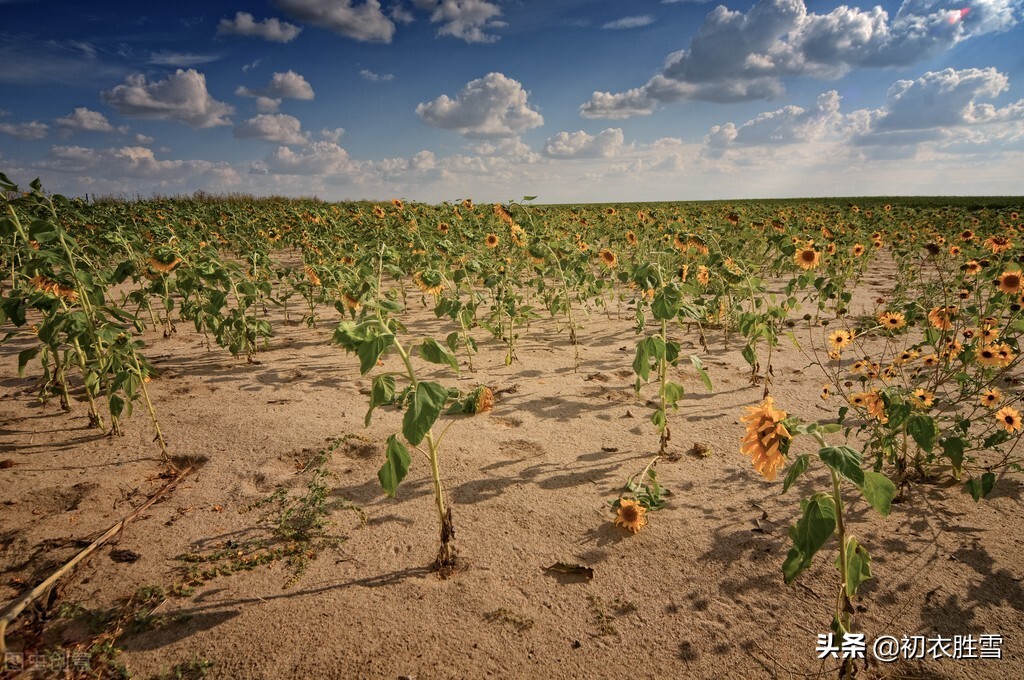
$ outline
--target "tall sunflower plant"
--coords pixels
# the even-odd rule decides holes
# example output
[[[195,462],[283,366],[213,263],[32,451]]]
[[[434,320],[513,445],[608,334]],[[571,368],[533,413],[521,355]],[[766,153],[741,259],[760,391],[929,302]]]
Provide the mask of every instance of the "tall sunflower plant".
[[[677,340],[669,339],[669,323],[681,316],[691,315],[694,311],[683,301],[683,290],[677,282],[666,280],[658,263],[646,263],[636,267],[630,274],[633,284],[644,293],[637,300],[637,311],[638,327],[644,327],[645,305],[649,300],[651,313],[658,325],[658,333],[642,337],[637,343],[632,368],[637,377],[634,385],[637,396],[645,384],[656,378],[658,384],[657,405],[650,419],[659,434],[659,457],[667,457],[671,432],[668,415],[670,409],[675,411],[685,392],[683,385],[670,379],[670,368],[679,366],[681,355],[681,345]],[[690,355],[690,362],[706,388],[711,391],[712,383],[698,355]]]
[[[378,407],[393,406],[404,411],[400,432],[389,435],[386,445],[385,461],[376,475],[386,496],[395,497],[411,466],[410,447],[424,456],[430,466],[435,505],[438,518],[440,546],[433,567],[443,575],[450,575],[458,564],[451,504],[444,489],[441,473],[441,444],[448,429],[456,420],[450,420],[439,430],[441,415],[473,414],[490,410],[493,406],[493,393],[487,386],[480,386],[467,394],[434,381],[423,380],[418,373],[414,358],[433,364],[446,366],[457,374],[459,370],[458,360],[449,348],[432,337],[411,342],[403,336],[408,329],[394,316],[404,308],[397,300],[397,293],[381,294],[378,286],[376,298],[362,304],[357,319],[340,321],[334,332],[333,342],[358,357],[360,374],[367,375],[379,366],[386,366],[384,359],[389,355],[397,356],[401,363],[399,370],[386,370],[373,377],[364,425],[369,426],[374,412]]]
[[[748,413],[740,419],[747,426],[739,451],[750,458],[756,471],[769,481],[775,481],[781,468],[790,460],[783,482],[782,494],[786,493],[798,479],[820,463],[829,474],[830,486],[801,500],[801,516],[788,532],[792,545],[781,567],[785,584],[791,584],[810,567],[815,556],[835,536],[837,545],[836,565],[838,576],[831,628],[837,635],[853,632],[853,601],[861,585],[873,576],[870,552],[852,533],[847,510],[851,487],[873,508],[884,517],[889,515],[896,487],[884,474],[865,469],[862,453],[846,445],[829,445],[825,436],[841,431],[841,426],[834,423],[803,422],[775,406],[773,398],[769,396],[756,406],[747,407]],[[806,453],[791,456],[791,445],[796,436],[811,436],[819,447],[816,454]]]

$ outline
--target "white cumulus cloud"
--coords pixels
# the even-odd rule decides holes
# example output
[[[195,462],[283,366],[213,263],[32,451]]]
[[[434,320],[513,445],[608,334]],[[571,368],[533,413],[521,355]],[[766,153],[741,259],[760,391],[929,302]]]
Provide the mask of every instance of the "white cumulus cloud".
[[[315,96],[313,89],[303,76],[290,70],[282,73],[274,73],[269,84],[264,88],[256,90],[244,87],[240,87],[236,90],[236,94],[249,97],[256,97],[260,96],[277,99],[291,98],[302,100],[312,100]]]
[[[454,130],[469,138],[485,138],[512,137],[526,130],[540,126],[544,122],[541,114],[530,106],[527,92],[519,82],[500,73],[492,72],[484,77],[468,82],[454,99],[443,94],[429,103],[420,103],[416,108],[417,115],[430,125],[444,129]]]
[[[905,0],[894,17],[878,5],[868,10],[842,5],[823,15],[809,12],[803,0],[759,0],[746,12],[734,11],[720,5],[710,12],[687,47],[669,55],[662,70],[641,86],[622,93],[596,92],[579,109],[584,117],[613,119],[651,113],[659,104],[687,99],[724,103],[778,97],[784,90],[782,78],[798,76],[829,79],[840,77],[854,68],[880,68],[910,65],[932,57],[964,41],[1011,28],[1019,22],[1019,0]]]
[[[502,27],[506,24],[497,18],[503,13],[498,5],[487,0],[412,0],[417,8],[431,12],[430,22],[442,24],[437,31],[437,36],[448,36],[463,40],[469,43],[488,43],[497,41],[499,37],[487,31]]]
[[[160,81],[147,82],[145,76],[140,74],[129,76],[124,83],[101,93],[103,101],[114,108],[118,113],[127,117],[135,118],[177,121],[194,128],[206,128],[230,124],[228,117],[235,110],[231,106],[213,98],[207,90],[205,76],[192,69],[186,70],[178,69],[175,73]]]
[[[595,135],[590,135],[584,131],[570,132],[561,132],[547,140],[544,147],[545,155],[555,158],[612,158],[621,154],[625,148],[623,131],[618,128],[608,128]]]
[[[233,19],[222,18],[217,27],[217,35],[238,35],[250,37],[256,37],[272,42],[287,43],[293,40],[298,36],[302,29],[296,25],[273,18],[268,18],[261,21],[255,20],[254,16],[248,12],[238,11]]]
[[[288,145],[302,145],[309,142],[309,136],[301,130],[301,123],[297,118],[284,114],[260,114],[243,122],[236,126],[233,133],[236,138],[243,139],[258,139]]]
[[[383,12],[379,0],[367,0],[359,4],[353,4],[352,0],[274,0],[274,4],[294,19],[335,32],[340,35],[361,41],[390,43],[394,35],[395,25]]]
[[[252,164],[251,172],[257,174],[271,174],[313,176],[333,176],[350,174],[354,169],[354,164],[349,160],[348,153],[335,142],[325,141],[316,141],[295,151],[286,146],[281,146],[263,160]]]
[[[14,124],[8,123],[0,124],[0,133],[11,135],[18,139],[28,141],[46,138],[49,127],[47,124],[37,121],[31,121],[32,122]]]
[[[60,127],[67,130],[75,130],[101,132],[110,132],[114,130],[113,126],[109,122],[101,112],[93,111],[85,107],[76,107],[69,115],[55,119],[55,123]]]

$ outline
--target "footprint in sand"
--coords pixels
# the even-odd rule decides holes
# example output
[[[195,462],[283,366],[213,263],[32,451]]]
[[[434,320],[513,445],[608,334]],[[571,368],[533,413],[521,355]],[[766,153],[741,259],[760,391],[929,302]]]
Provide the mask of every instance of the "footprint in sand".
[[[520,426],[523,422],[519,418],[500,416],[492,416],[490,419],[491,422],[504,427],[511,428]]]
[[[500,454],[509,456],[516,455],[532,457],[546,454],[546,450],[540,445],[534,442],[527,440],[518,439],[502,443],[500,446]]]

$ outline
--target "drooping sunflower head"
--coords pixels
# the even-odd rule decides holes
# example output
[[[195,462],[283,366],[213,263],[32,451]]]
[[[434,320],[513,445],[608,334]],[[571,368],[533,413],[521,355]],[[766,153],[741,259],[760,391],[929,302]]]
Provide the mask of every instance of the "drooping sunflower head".
[[[741,422],[746,423],[746,432],[742,440],[740,452],[751,457],[754,468],[769,481],[774,480],[788,450],[792,436],[783,422],[787,415],[785,411],[774,408],[773,398],[769,396],[758,406],[747,407],[748,414],[740,418]]]
[[[600,251],[599,256],[601,263],[609,269],[617,267],[617,255],[609,249],[605,248]]]
[[[372,210],[373,215],[379,219],[383,219],[386,215],[385,210],[380,205],[375,205]]]
[[[645,516],[647,508],[635,500],[627,499],[620,499],[617,509],[617,515],[614,521],[614,526],[624,528],[634,533],[638,532],[646,525],[648,520]]]
[[[510,232],[513,243],[518,247],[525,247],[526,243],[526,232],[521,226],[513,222],[510,226]]]
[[[933,308],[928,315],[928,321],[934,327],[940,330],[950,330],[953,326],[953,319],[957,312],[957,308],[953,306]]]
[[[449,233],[451,228],[449,222],[440,222],[437,228],[439,233],[445,235]]]
[[[421,272],[414,273],[413,278],[417,286],[423,293],[433,295],[439,295],[443,289],[443,276],[440,271],[433,269],[428,269]]]
[[[627,231],[625,235],[626,241],[629,246],[633,247],[637,245],[638,241],[636,234],[632,231]]]

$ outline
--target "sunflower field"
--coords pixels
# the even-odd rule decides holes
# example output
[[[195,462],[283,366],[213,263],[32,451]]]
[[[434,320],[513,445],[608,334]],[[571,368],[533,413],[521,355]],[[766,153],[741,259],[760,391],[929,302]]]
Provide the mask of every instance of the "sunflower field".
[[[89,202],[16,186],[0,173],[0,298],[2,551],[5,653],[77,677],[158,677],[168,669],[226,677],[428,677],[659,674],[711,675],[726,662],[741,676],[1011,677],[1024,659],[1021,498],[1024,302],[1024,203],[1014,198],[877,198],[542,206],[534,196],[501,203],[350,202],[212,195]],[[17,604],[102,532],[165,485],[160,500],[44,596]],[[876,644],[891,637],[898,652],[886,660]]]

